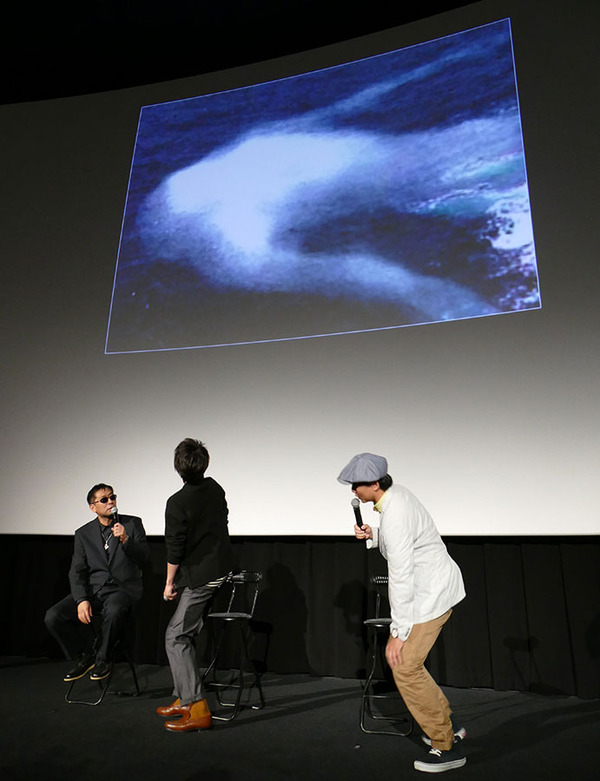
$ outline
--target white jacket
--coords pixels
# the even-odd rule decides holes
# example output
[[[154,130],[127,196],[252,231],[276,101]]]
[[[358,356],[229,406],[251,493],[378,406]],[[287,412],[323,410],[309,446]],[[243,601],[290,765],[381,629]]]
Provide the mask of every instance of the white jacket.
[[[393,636],[406,641],[414,624],[420,624],[441,616],[465,597],[465,591],[461,571],[449,554],[428,511],[406,487],[394,484],[385,493],[378,504],[380,508],[380,527],[373,527],[373,540],[367,540],[367,548],[378,547],[388,563],[388,588],[392,622],[390,631]]]

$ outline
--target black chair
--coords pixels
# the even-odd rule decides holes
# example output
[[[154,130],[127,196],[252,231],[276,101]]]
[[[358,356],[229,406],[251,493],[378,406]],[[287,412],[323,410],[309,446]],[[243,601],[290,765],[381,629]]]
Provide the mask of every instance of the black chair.
[[[135,667],[128,648],[132,643],[132,629],[123,640],[117,640],[113,646],[111,660],[111,667],[109,675],[105,678],[96,682],[98,688],[92,685],[94,683],[84,677],[71,681],[65,694],[65,701],[70,704],[79,704],[93,706],[100,705],[108,692],[115,670],[115,666],[121,658],[127,664],[133,680],[134,690],[115,690],[114,694],[118,696],[139,696],[141,692]],[[99,623],[94,616],[91,627],[94,636],[93,653],[95,654],[100,643],[101,635],[101,616]],[[76,684],[82,693],[77,697],[72,696]],[[90,693],[95,690],[97,692],[97,696]],[[91,684],[84,689],[84,684]],[[83,696],[83,691],[87,693]]]
[[[379,662],[385,678],[385,672],[388,668],[385,658],[385,648],[392,619],[385,613],[390,611],[387,596],[388,575],[375,575],[370,578],[375,603],[374,617],[366,619],[363,623],[368,632],[370,648],[369,665],[361,697],[359,725],[362,731],[368,734],[380,734],[405,737],[411,734],[413,726],[412,718],[393,683],[385,680],[375,679],[376,670]],[[396,729],[368,727],[366,723],[367,719],[373,722],[382,721],[396,725]],[[376,702],[380,707],[378,711],[373,708]],[[390,712],[384,713],[388,708]]]
[[[262,576],[260,572],[243,571],[229,576],[221,588],[215,605],[206,617],[212,642],[213,650],[212,658],[202,677],[205,684],[216,690],[218,705],[231,711],[226,715],[213,713],[213,719],[230,721],[238,715],[241,705],[243,691],[247,688],[250,696],[254,686],[258,693],[258,704],[251,704],[251,709],[261,709],[265,703],[259,674],[249,654],[250,624],[253,617]],[[226,648],[223,644],[227,633],[236,646],[237,665],[235,669],[223,671],[220,667],[225,657]],[[222,694],[229,690],[235,693],[234,701],[225,701]],[[223,604],[226,597],[226,605],[223,610],[219,610],[218,604]],[[249,687],[247,680],[250,676]]]

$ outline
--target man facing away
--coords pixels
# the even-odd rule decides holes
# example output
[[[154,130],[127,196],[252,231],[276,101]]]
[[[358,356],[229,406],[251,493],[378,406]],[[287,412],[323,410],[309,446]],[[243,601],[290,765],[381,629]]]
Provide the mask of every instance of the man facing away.
[[[385,457],[362,452],[355,456],[340,473],[337,481],[350,485],[357,498],[363,503],[372,502],[379,515],[379,528],[372,528],[369,524],[355,525],[355,537],[366,541],[367,548],[378,547],[388,564],[388,592],[391,611],[390,635],[386,647],[386,659],[393,673],[395,683],[407,707],[424,732],[423,741],[432,747],[426,759],[414,761],[415,769],[426,772],[440,772],[461,767],[467,762],[460,745],[466,731],[453,723],[447,698],[425,668],[425,660],[452,611],[452,607],[464,598],[465,592],[460,569],[450,557],[429,513],[414,495],[405,487],[393,484]]]
[[[210,460],[204,443],[187,437],[175,448],[174,467],[184,482],[183,487],[168,499],[165,514],[165,539],[167,551],[167,572],[163,595],[165,602],[176,598],[181,590],[180,601],[166,630],[165,646],[173,679],[175,700],[169,705],[156,708],[158,715],[171,718],[164,725],[172,733],[210,728],[212,722],[195,656],[195,637],[202,629],[205,611],[215,592],[232,570],[234,558],[228,532],[228,510],[224,490],[214,479],[204,476]]]
[[[149,560],[149,551],[141,518],[117,513],[117,497],[111,485],[100,483],[91,488],[87,495],[87,502],[91,510],[97,517],[75,531],[74,548],[69,576],[71,594],[47,610],[45,621],[48,630],[56,639],[67,658],[75,660],[74,666],[66,673],[64,680],[68,682],[79,679],[91,670],[90,679],[102,680],[110,674],[115,642],[122,637],[143,593],[142,568]],[[102,614],[101,635],[92,646],[82,635],[81,625],[90,625],[94,614]]]

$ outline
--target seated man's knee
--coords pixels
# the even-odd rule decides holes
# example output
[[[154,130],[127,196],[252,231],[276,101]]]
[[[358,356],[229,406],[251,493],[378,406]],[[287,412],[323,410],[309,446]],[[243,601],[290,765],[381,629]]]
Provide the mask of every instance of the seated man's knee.
[[[46,628],[50,630],[56,623],[56,612],[53,606],[47,609],[44,617],[44,621]]]
[[[133,613],[132,608],[132,603],[127,594],[121,593],[113,594],[109,599],[105,599],[102,606],[102,612],[104,619],[110,618],[122,620],[132,618]]]
[[[47,609],[44,618],[44,622],[47,629],[51,631],[54,628],[60,623],[60,618],[58,609],[58,605],[54,605]]]

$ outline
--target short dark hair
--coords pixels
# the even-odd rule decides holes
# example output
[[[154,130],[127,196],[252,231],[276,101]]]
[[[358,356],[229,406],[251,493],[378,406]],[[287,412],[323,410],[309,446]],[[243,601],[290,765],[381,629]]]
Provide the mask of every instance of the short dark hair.
[[[92,499],[93,501],[95,495],[99,490],[106,489],[110,490],[111,493],[114,493],[114,490],[112,486],[104,483],[100,483],[93,486],[89,491],[87,495],[87,505],[92,504]]]
[[[392,486],[393,482],[391,475],[387,474],[379,478],[378,482],[381,490],[386,491]]]
[[[209,453],[205,446],[201,441],[190,438],[186,438],[176,446],[174,457],[174,467],[184,482],[193,484],[201,481],[208,466],[210,459]]]

